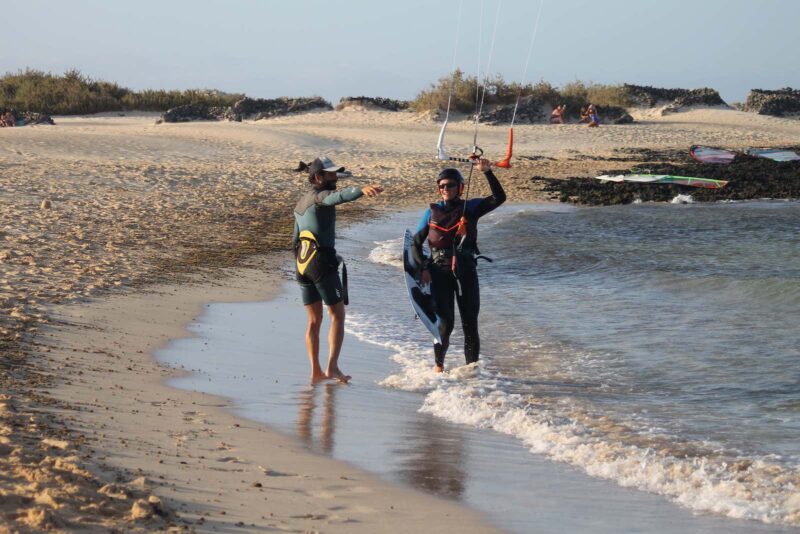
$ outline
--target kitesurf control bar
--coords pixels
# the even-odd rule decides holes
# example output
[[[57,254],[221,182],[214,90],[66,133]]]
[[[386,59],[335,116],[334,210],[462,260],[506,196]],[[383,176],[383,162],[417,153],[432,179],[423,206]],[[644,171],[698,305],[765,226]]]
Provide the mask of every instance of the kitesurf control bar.
[[[473,153],[467,158],[454,157],[450,156],[448,158],[449,161],[453,161],[467,163],[474,163],[482,156],[484,152],[481,148],[476,146],[477,147],[473,147]]]

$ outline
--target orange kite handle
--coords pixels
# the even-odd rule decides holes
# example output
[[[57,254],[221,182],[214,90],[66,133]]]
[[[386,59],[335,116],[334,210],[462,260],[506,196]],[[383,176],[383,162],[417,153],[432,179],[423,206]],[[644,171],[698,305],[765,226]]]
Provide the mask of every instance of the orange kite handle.
[[[507,153],[505,158],[495,164],[496,167],[508,169],[511,168],[511,163],[510,161],[512,157],[513,147],[513,126],[509,130],[509,135]]]

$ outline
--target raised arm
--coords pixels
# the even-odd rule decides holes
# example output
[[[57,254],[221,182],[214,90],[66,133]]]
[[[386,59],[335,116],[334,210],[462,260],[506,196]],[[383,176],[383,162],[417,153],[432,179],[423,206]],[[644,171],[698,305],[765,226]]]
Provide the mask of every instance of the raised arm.
[[[501,184],[490,168],[483,172],[484,173],[491,191],[490,195],[481,199],[476,207],[474,212],[477,217],[480,217],[500,206],[506,199],[506,194]]]

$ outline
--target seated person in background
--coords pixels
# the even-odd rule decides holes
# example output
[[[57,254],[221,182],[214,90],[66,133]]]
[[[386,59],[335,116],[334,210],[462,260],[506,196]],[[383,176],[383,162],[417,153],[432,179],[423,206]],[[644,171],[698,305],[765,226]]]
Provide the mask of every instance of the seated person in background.
[[[579,123],[588,123],[589,121],[589,117],[588,108],[586,107],[582,107],[581,110]]]
[[[0,127],[14,127],[16,124],[16,119],[11,111],[6,111],[0,118]]]
[[[598,127],[600,124],[600,120],[596,110],[595,105],[589,104],[587,111],[589,122],[587,127]]]
[[[550,121],[551,124],[564,124],[564,114],[566,107],[565,105],[559,105],[561,106],[556,106],[553,110],[551,114]]]

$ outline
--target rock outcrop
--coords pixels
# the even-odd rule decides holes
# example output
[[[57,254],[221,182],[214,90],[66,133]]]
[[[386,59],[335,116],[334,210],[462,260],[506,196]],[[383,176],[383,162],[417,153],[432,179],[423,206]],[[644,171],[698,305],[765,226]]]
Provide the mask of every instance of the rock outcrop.
[[[397,100],[378,97],[370,97],[361,96],[357,97],[345,97],[341,98],[335,109],[338,111],[353,106],[361,106],[367,108],[376,108],[381,110],[394,111],[403,111],[408,109],[410,105],[410,101]]]
[[[332,110],[333,108],[329,102],[320,97],[310,97],[296,98],[282,97],[274,99],[254,99],[246,97],[234,103],[231,109],[236,120],[248,119],[249,120],[257,120],[316,110]]]
[[[728,184],[720,189],[705,189],[681,185],[622,182],[618,183],[604,183],[592,178],[576,178],[564,180],[536,178],[536,182],[544,183],[544,190],[557,194],[561,201],[589,205],[627,204],[637,200],[644,201],[667,202],[679,194],[690,194],[695,201],[744,200],[765,198],[780,199],[800,199],[800,162],[781,163],[742,154],[738,155],[732,164],[726,165],[703,164],[693,160],[686,152],[670,162],[658,161],[647,162],[631,169],[609,169],[606,174],[622,174],[642,172],[728,180]]]
[[[228,107],[209,106],[201,103],[189,104],[172,108],[163,113],[158,122],[184,122],[201,120],[216,121],[226,120],[230,121],[257,120],[303,112],[317,109],[332,110],[331,104],[320,97],[298,98],[254,99],[245,97]]]
[[[651,108],[659,106],[665,106],[662,112],[664,114],[678,111],[682,108],[693,106],[728,106],[716,90],[710,88],[690,89],[670,89],[624,84],[624,87],[632,106]]]
[[[745,111],[753,112],[764,115],[779,116],[796,113],[800,113],[800,91],[787,87],[787,88],[776,90],[770,90],[754,89],[750,91],[744,106]]]
[[[517,111],[515,122],[518,124],[546,122],[547,117],[545,110],[545,103],[541,100],[532,96],[521,98]],[[494,125],[507,125],[511,122],[515,105],[514,103],[500,106],[489,112],[484,112],[481,117],[481,122]]]

